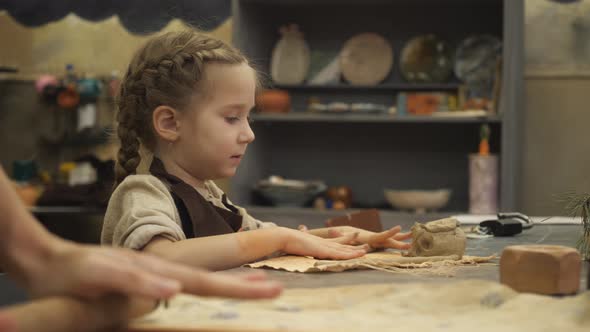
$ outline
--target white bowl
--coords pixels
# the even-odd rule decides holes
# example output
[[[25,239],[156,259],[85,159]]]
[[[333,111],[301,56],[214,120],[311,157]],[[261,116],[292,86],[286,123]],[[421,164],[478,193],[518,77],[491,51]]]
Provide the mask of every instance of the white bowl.
[[[437,210],[447,205],[452,192],[450,189],[428,190],[399,190],[385,189],[384,192],[386,199],[392,207],[403,210],[412,210],[418,213],[423,213],[430,210],[430,211]]]

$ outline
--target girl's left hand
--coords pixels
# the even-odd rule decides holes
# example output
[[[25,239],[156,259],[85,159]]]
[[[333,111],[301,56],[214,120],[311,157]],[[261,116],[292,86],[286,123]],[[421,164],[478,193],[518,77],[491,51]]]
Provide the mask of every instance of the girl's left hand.
[[[403,242],[402,241],[410,239],[412,237],[412,233],[410,232],[401,233],[401,226],[396,226],[388,230],[378,233],[368,232],[373,234],[368,235],[367,244],[372,248],[388,248],[395,249],[406,250],[411,248],[411,243]]]
[[[355,246],[341,243],[339,242],[349,242],[352,238],[356,238],[357,234],[343,237],[345,241],[341,241],[337,239],[326,239],[303,232],[290,229],[284,229],[288,237],[285,246],[282,251],[289,254],[304,256],[310,256],[322,259],[330,259],[343,260],[356,258],[364,255],[368,249],[368,245]]]
[[[411,243],[403,242],[404,241],[410,239],[412,236],[411,232],[407,232],[401,233],[401,226],[396,226],[385,231],[377,233],[354,227],[348,226],[330,227],[317,230],[308,230],[305,225],[300,225],[298,229],[304,232],[313,234],[317,231],[320,231],[318,235],[339,243],[348,244],[368,244],[371,249],[386,248],[394,249],[405,250],[411,248]]]

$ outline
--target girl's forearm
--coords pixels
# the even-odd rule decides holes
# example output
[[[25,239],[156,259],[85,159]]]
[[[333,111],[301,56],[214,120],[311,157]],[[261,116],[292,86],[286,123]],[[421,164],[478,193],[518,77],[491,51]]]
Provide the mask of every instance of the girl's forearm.
[[[184,241],[174,242],[161,238],[153,240],[143,249],[161,257],[174,261],[211,270],[222,270],[237,267],[283,250],[288,240],[289,230],[282,227],[274,227],[257,230],[189,239]]]

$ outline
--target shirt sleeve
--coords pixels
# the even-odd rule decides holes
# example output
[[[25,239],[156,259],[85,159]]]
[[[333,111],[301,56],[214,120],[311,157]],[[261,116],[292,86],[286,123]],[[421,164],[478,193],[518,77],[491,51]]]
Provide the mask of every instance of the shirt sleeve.
[[[126,178],[116,189],[110,198],[103,225],[101,240],[102,244],[107,244],[134,249],[141,249],[146,245],[156,236],[161,236],[173,241],[178,241],[186,239],[174,201],[168,189],[164,183],[152,175],[131,175]]]

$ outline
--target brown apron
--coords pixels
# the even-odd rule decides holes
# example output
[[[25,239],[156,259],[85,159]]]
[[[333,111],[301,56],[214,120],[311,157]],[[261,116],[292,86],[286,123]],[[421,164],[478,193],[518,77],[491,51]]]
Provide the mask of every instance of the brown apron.
[[[158,158],[154,158],[150,167],[150,173],[169,185],[170,191],[180,216],[182,223],[182,227],[186,237],[190,238],[217,235],[226,234],[236,232],[241,228],[242,222],[242,216],[238,214],[238,210],[232,205],[228,203],[225,193],[222,198],[222,202],[230,211],[216,206],[207,200],[192,187],[184,182],[176,176],[167,173],[162,162]]]

